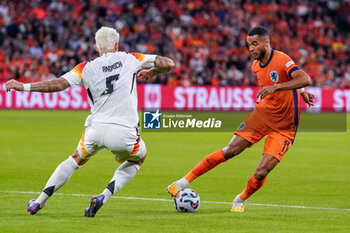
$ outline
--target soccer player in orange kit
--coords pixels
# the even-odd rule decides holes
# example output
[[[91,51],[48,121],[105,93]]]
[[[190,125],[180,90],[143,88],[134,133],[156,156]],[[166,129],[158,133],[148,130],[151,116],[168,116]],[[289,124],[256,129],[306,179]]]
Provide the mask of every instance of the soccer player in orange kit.
[[[284,53],[270,48],[269,32],[263,27],[259,26],[251,29],[248,33],[247,37],[247,41],[250,52],[255,60],[252,65],[252,72],[257,75],[258,83],[261,87],[257,94],[257,101],[255,108],[239,126],[231,140],[227,146],[207,156],[190,171],[187,175],[168,186],[167,190],[172,196],[176,196],[179,191],[189,186],[192,181],[215,167],[219,164],[228,160],[239,154],[245,149],[256,143],[266,136],[262,157],[254,173],[249,179],[246,186],[242,192],[235,197],[231,211],[234,212],[243,212],[245,207],[246,201],[252,194],[262,187],[268,174],[280,161],[293,143],[299,123],[299,106],[298,102],[299,96],[299,88],[304,101],[311,107],[314,101],[314,95],[303,89],[303,87],[310,85],[311,81],[308,75],[296,65],[290,57]]]

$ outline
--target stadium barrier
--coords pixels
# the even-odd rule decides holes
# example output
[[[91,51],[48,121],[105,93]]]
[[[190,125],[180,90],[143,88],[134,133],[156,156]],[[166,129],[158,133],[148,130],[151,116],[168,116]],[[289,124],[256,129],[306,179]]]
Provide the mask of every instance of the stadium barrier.
[[[139,109],[155,109],[157,108],[171,110],[192,110],[199,111],[204,110],[227,111],[250,111],[254,106],[258,89],[257,87],[223,87],[201,86],[178,86],[174,87],[154,84],[138,85]],[[5,87],[5,82],[0,85],[0,109],[51,109],[88,110],[89,106],[87,93],[83,87],[79,87],[69,88],[65,91],[54,93],[43,93],[35,92],[31,93],[25,92],[6,92]],[[306,111],[311,112],[350,112],[350,89],[324,89],[317,87],[310,87],[307,89],[316,96],[315,106],[311,108],[307,108],[304,102],[300,100],[300,107]]]

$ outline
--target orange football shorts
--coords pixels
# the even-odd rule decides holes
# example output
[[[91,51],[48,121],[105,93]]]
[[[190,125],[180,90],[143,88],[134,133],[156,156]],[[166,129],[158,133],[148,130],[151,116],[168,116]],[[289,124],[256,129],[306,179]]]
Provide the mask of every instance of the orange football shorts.
[[[294,140],[297,128],[294,124],[291,124],[290,128],[281,130],[269,126],[261,115],[255,111],[254,111],[247,116],[247,117],[239,126],[235,132],[235,134],[242,137],[251,143],[250,147],[251,146],[260,141],[263,137],[267,135],[264,146],[263,154],[268,154],[273,156],[281,161],[284,155],[288,150],[292,144]]]

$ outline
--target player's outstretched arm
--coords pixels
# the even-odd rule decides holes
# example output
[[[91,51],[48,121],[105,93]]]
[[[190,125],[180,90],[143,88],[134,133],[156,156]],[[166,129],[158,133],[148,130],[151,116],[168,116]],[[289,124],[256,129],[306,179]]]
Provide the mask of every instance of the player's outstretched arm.
[[[262,99],[266,97],[268,95],[277,92],[275,91],[287,90],[291,90],[298,89],[311,85],[311,79],[303,70],[299,69],[294,71],[291,74],[291,80],[286,82],[277,84],[272,86],[265,86],[261,88],[258,92],[257,97]]]
[[[137,77],[138,78],[146,80],[149,80],[155,76],[160,74],[163,73],[168,72],[174,68],[175,66],[175,64],[173,60],[167,57],[160,56],[156,56],[155,63],[154,61],[155,65],[153,68],[149,69],[143,69],[138,72]]]
[[[70,85],[67,80],[61,77],[59,78],[53,79],[45,81],[34,83],[24,84],[13,79],[6,82],[6,91],[10,91],[12,89],[18,91],[42,92],[56,92],[61,91],[69,87]]]
[[[152,71],[154,76],[155,76],[162,73],[168,72],[175,67],[175,64],[173,60],[167,57],[157,56],[155,60],[155,66]]]

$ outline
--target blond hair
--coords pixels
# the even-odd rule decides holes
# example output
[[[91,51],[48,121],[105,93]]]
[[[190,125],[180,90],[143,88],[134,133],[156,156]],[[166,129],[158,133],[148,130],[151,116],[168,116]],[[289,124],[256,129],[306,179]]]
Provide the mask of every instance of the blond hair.
[[[116,42],[117,43],[119,43],[119,34],[115,29],[108,27],[101,27],[95,34],[96,47],[100,53],[103,52],[114,50]]]

